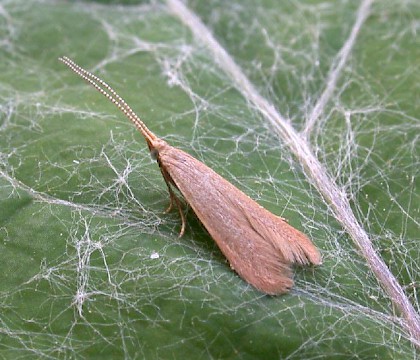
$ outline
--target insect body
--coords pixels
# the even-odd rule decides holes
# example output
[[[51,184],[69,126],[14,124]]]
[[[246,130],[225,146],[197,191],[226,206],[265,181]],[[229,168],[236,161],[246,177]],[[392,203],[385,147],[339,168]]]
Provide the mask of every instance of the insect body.
[[[273,295],[287,292],[293,285],[291,266],[295,264],[304,265],[319,265],[321,261],[320,253],[307,236],[287,223],[284,219],[271,213],[204,164],[185,152],[172,146],[152,133],[134,112],[116,92],[102,80],[82,68],[65,56],[59,59],[94,87],[117,106],[135,125],[145,138],[152,155],[156,158],[170,194],[170,210],[174,205],[178,208],[182,222],[180,236],[184,233],[186,220],[181,207],[181,202],[175,194],[173,188],[177,188],[219,247],[230,263],[231,267],[246,281],[261,291]]]

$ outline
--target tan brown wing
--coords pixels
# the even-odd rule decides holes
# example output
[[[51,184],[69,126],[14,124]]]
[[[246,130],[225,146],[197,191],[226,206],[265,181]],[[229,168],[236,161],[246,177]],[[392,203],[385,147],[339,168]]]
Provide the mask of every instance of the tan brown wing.
[[[281,218],[269,212],[204,164],[188,154],[165,143],[157,148],[159,160],[189,204],[228,260],[232,268],[245,280],[261,291],[270,294],[280,294],[288,291],[293,284],[291,268],[291,264],[321,264],[321,258],[317,249],[305,235],[291,226]]]

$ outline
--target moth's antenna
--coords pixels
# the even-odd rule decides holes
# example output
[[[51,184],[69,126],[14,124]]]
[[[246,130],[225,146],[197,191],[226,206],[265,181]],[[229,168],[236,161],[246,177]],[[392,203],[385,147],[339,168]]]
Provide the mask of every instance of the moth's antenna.
[[[73,61],[67,57],[63,56],[58,59],[67,66],[75,73],[85,80],[121,110],[126,116],[129,120],[133,122],[136,127],[142,134],[146,139],[150,146],[155,140],[158,139],[157,136],[152,133],[138,116],[124,100],[105,82],[96,76],[84,69],[78,65]]]

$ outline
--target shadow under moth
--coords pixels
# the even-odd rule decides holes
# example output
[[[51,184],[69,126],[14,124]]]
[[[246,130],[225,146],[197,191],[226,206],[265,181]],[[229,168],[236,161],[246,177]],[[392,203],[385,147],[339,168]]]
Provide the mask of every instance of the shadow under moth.
[[[308,237],[290,225],[282,218],[273,214],[258,204],[233,185],[204,164],[185,152],[172,146],[152,133],[121,97],[107,84],[66,57],[60,57],[61,61],[113,103],[131,120],[144,137],[151,153],[152,157],[156,159],[169,192],[170,200],[168,211],[177,206],[182,222],[180,237],[185,231],[186,220],[180,201],[173,189],[177,189],[191,207],[229,262],[231,267],[246,281],[262,292],[273,295],[287,292],[293,285],[291,266],[295,264],[302,265],[321,265],[321,255]]]

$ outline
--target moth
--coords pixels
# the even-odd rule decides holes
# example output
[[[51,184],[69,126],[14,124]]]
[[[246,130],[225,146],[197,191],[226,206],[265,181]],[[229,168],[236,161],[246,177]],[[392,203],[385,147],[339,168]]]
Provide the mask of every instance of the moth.
[[[271,213],[253,200],[210,168],[187,153],[170,145],[150,131],[128,104],[105,82],[81,67],[66,56],[58,59],[118,107],[143,135],[153,158],[157,160],[161,173],[169,191],[170,203],[168,212],[174,207],[178,209],[181,219],[180,237],[185,233],[186,221],[181,202],[175,192],[179,191],[216,243],[235,271],[247,282],[266,294],[274,295],[285,293],[293,286],[292,265],[321,265],[321,254],[307,236],[287,223],[284,219]]]

